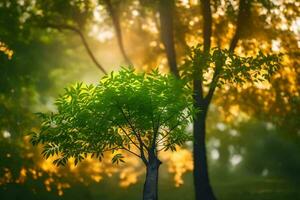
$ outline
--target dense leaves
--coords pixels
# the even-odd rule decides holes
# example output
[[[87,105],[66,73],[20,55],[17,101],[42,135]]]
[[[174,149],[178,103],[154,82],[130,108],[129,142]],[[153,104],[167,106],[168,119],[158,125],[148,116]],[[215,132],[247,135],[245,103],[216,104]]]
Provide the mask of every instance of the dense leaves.
[[[44,149],[43,154],[45,158],[55,155],[60,156],[54,163],[58,165],[64,165],[69,157],[75,157],[75,165],[86,157],[88,153],[101,159],[104,152],[108,151],[125,150],[138,156],[145,159],[144,154],[152,148],[156,151],[165,150],[169,149],[174,150],[176,145],[182,145],[185,141],[189,140],[189,136],[186,132],[186,128],[193,113],[190,89],[186,85],[185,81],[180,81],[171,75],[162,75],[157,70],[153,71],[149,74],[141,74],[135,73],[133,69],[124,68],[118,73],[112,73],[108,76],[103,77],[97,85],[85,85],[81,83],[66,89],[65,93],[57,99],[56,104],[58,109],[57,113],[44,114],[40,114],[43,121],[41,131],[32,136],[32,143],[36,144],[40,143],[44,144]],[[117,163],[122,162],[123,155],[117,154],[113,157],[112,161]]]
[[[272,75],[279,69],[280,65],[280,61],[281,55],[273,54],[266,55],[261,52],[255,56],[239,56],[225,49],[213,48],[210,53],[203,52],[200,45],[199,45],[190,49],[189,55],[182,67],[182,75],[185,77],[191,77],[196,76],[200,78],[204,83],[208,84],[210,79],[212,81],[209,83],[219,87],[227,83],[234,83],[238,85],[241,85],[247,82],[262,82],[267,80],[269,81]],[[197,73],[200,67],[202,73]],[[212,77],[212,70],[215,73]]]

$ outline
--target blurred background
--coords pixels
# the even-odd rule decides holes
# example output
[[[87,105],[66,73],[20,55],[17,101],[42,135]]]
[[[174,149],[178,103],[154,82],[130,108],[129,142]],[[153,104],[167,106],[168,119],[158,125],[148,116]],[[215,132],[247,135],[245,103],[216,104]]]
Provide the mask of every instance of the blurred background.
[[[171,25],[176,53],[175,59],[178,65],[182,64],[189,47],[202,42],[202,28],[203,20],[199,0],[186,0],[166,1],[165,8],[159,7],[158,1],[142,0],[0,0],[0,199],[44,199],[88,200],[99,199],[111,200],[124,199],[140,199],[144,178],[144,167],[135,157],[128,157],[123,164],[113,165],[109,154],[103,162],[88,159],[75,168],[71,162],[68,166],[56,168],[52,163],[53,157],[45,161],[41,155],[41,148],[32,146],[29,142],[29,133],[39,129],[39,121],[34,113],[55,111],[54,101],[64,88],[76,82],[95,83],[103,76],[103,69],[108,72],[118,69],[122,66],[132,65],[139,71],[148,71],[156,67],[164,73],[168,73],[168,63],[162,38],[162,16],[172,15]],[[272,78],[271,82],[263,82],[259,84],[246,83],[241,87],[227,85],[216,91],[208,116],[208,147],[209,169],[213,188],[219,200],[230,200],[234,199],[245,200],[256,199],[269,200],[300,199],[300,95],[300,2],[296,0],[247,0],[244,9],[246,14],[242,22],[246,28],[240,34],[240,40],[235,52],[241,55],[254,55],[260,50],[266,53],[284,53],[282,67]],[[193,200],[193,191],[191,143],[175,152],[165,152],[160,155],[163,164],[160,170],[159,195],[162,200],[180,199]],[[236,23],[240,5],[237,0],[212,0],[213,26],[212,47],[228,48],[232,37],[236,32]]]

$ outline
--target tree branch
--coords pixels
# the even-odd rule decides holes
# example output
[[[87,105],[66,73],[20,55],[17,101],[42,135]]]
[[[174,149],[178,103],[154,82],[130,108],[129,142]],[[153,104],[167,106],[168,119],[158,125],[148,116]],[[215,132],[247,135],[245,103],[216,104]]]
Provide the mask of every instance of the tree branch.
[[[139,149],[138,145],[134,142],[128,134],[124,129],[123,127],[118,124],[119,127],[124,133],[127,137],[132,143],[133,144]]]
[[[77,28],[73,26],[62,24],[53,24],[47,23],[46,26],[52,28],[60,30],[64,29],[65,30],[69,30],[74,32],[78,34],[79,35],[86,50],[88,54],[96,66],[106,75],[107,73],[106,71],[99,62],[98,62],[90,48],[86,39],[85,38],[84,34]]]
[[[203,18],[203,37],[204,47],[204,51],[209,52],[211,45],[212,26],[212,16],[210,4],[210,0],[201,0],[201,7]]]
[[[179,77],[179,72],[177,67],[176,58],[176,54],[174,42],[173,23],[174,2],[174,0],[159,0],[158,7],[160,19],[160,26],[161,38],[164,45],[167,56],[169,67],[171,72],[177,77]]]
[[[124,118],[129,125],[136,137],[140,144],[140,145],[139,149],[141,150],[141,154],[143,154],[144,153],[143,148],[144,146],[149,152],[149,150],[142,140],[140,136],[136,131],[133,125],[126,115],[123,110],[118,104],[117,102],[118,107],[120,110]]]
[[[221,68],[222,66],[217,65],[214,72],[212,80],[210,84],[209,90],[205,98],[204,97],[206,105],[209,105],[211,101],[215,90],[217,86],[217,83],[219,78],[219,74],[221,70]]]
[[[121,147],[123,148],[119,148],[126,151],[140,158],[143,158],[141,156],[134,152],[124,147]]]
[[[239,5],[239,9],[237,19],[237,21],[235,33],[231,41],[229,49],[230,52],[233,52],[236,47],[239,40],[245,28],[247,23],[244,23],[248,20],[250,16],[250,10],[251,0],[240,0]]]
[[[114,8],[112,4],[111,0],[104,0],[105,5],[106,3],[107,10],[112,20],[113,24],[116,34],[119,47],[122,54],[127,64],[132,65],[132,63],[128,57],[125,50],[124,45],[122,34],[122,33],[119,16],[117,11]]]
[[[170,129],[168,130],[170,131],[168,131],[164,129],[164,131],[166,132],[166,136],[165,134],[160,140],[158,140],[156,144],[160,144],[158,143],[160,142],[165,138],[176,128],[180,125],[181,121],[179,119],[178,122]],[[186,119],[189,118],[187,116],[183,116],[185,120]]]

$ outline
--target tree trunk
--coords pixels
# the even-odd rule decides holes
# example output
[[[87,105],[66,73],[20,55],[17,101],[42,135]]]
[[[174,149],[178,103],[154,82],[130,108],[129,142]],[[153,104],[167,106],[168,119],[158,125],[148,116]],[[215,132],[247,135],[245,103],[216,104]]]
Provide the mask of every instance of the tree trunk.
[[[214,200],[216,199],[214,195],[210,184],[208,170],[206,151],[206,142],[205,144],[206,130],[205,124],[206,120],[206,116],[209,104],[203,99],[201,85],[199,82],[200,80],[194,79],[194,104],[195,108],[199,109],[201,111],[196,113],[194,120],[193,129],[193,135],[194,139],[193,146],[193,151],[194,169],[193,174],[194,178],[195,198],[197,200]]]
[[[194,178],[195,194],[196,200],[214,200],[216,199],[213,193],[210,183],[209,179],[207,162],[206,151],[206,146],[205,141],[206,131],[205,124],[206,116],[204,113],[200,113],[194,121],[194,150],[193,154],[194,164]]]
[[[146,166],[146,178],[143,191],[143,200],[157,200],[158,198],[158,177],[159,167],[161,163],[161,161],[156,158],[152,158],[154,159],[149,159],[149,163]]]
[[[164,45],[170,70],[177,77],[179,77],[179,74],[176,61],[176,54],[174,41],[173,24],[174,1],[175,0],[160,0],[159,3],[160,24],[160,26],[161,38]]]

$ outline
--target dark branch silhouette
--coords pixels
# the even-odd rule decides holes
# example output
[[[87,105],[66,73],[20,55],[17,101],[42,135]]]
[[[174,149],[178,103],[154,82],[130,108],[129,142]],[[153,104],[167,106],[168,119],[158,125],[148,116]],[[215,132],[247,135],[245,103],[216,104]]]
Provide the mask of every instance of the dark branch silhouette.
[[[160,22],[161,38],[164,45],[167,56],[169,66],[171,71],[175,76],[179,77],[179,74],[177,66],[176,58],[176,54],[174,40],[173,26],[174,6],[174,1],[172,0],[160,0],[159,3],[158,8],[159,6]]]
[[[217,76],[217,68],[216,68],[210,87],[209,92],[206,97],[204,97],[202,85],[203,85],[203,70],[204,66],[195,66],[194,65],[196,74],[193,81],[193,87],[194,93],[193,97],[194,101],[194,107],[202,111],[197,113],[194,119],[193,128],[193,152],[194,168],[193,175],[194,179],[195,197],[196,200],[215,200],[216,198],[213,192],[210,182],[208,168],[206,144],[206,118],[209,105],[215,89],[215,85],[214,83]],[[201,8],[203,19],[203,47],[204,52],[208,57],[210,50],[211,46],[212,24],[212,17],[210,0],[201,0]],[[202,63],[204,65],[207,63]]]
[[[210,4],[210,0],[201,0],[201,7],[203,18],[203,35],[204,51],[209,51],[211,46],[211,42],[212,28],[212,16]]]
[[[241,36],[245,28],[247,23],[246,23],[250,16],[250,8],[251,0],[240,0],[239,5],[239,9],[237,19],[236,28],[235,33],[232,39],[230,44],[229,51],[233,52],[236,47]]]
[[[75,27],[70,25],[60,24],[53,24],[47,23],[46,26],[52,28],[59,30],[67,30],[72,31],[79,35],[86,50],[88,54],[96,66],[105,74],[107,74],[106,70],[104,69],[102,65],[98,62],[89,46],[89,45],[84,35],[79,29]]]
[[[127,63],[127,64],[132,65],[132,63],[129,58],[125,50],[124,45],[122,34],[122,32],[119,17],[118,13],[113,6],[111,0],[104,0],[104,2],[107,8],[107,10],[112,20],[113,25],[116,33],[118,44],[121,52],[124,58]]]

